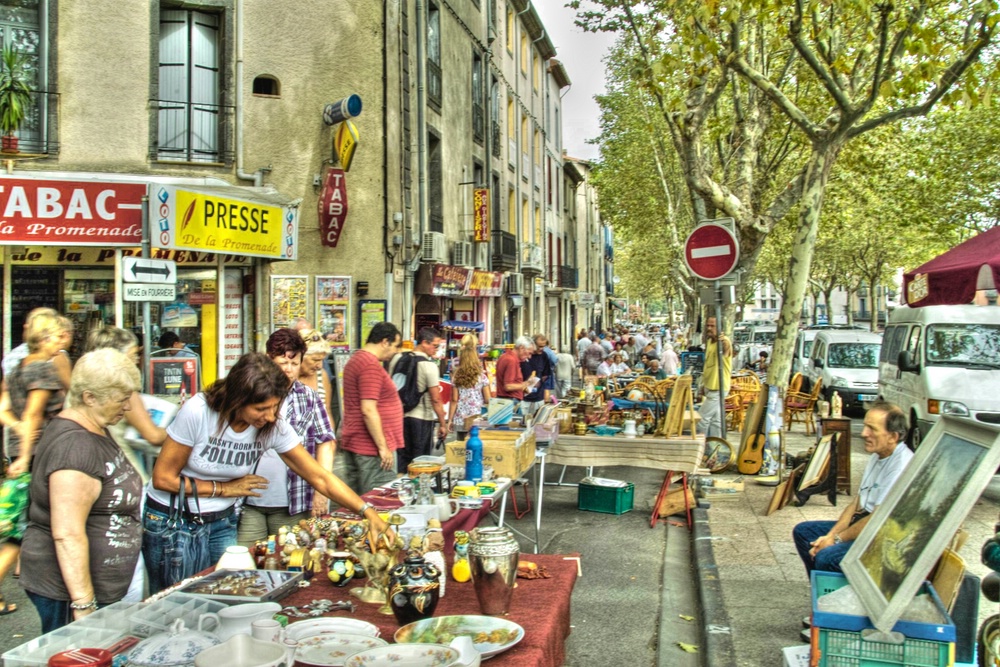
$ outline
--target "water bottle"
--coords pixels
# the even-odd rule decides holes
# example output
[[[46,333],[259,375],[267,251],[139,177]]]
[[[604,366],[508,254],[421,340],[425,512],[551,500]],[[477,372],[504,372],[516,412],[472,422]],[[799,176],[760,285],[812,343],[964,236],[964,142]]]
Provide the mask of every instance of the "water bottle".
[[[466,460],[465,479],[477,482],[482,481],[483,471],[483,445],[479,435],[479,431],[478,427],[474,426],[470,429],[469,435],[465,444]]]

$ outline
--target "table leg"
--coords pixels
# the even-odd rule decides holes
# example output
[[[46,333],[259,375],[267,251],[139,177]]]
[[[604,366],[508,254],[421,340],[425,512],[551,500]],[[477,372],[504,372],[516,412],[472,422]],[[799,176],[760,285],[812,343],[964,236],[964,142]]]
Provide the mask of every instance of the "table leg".
[[[541,459],[540,466],[536,467],[536,481],[537,495],[535,511],[535,530],[534,553],[539,553],[540,531],[544,490],[545,466],[546,452],[537,457]]]
[[[672,478],[672,471],[667,471],[659,492],[654,504],[650,524],[651,528],[655,527],[659,518],[659,510],[661,503],[668,493]]]

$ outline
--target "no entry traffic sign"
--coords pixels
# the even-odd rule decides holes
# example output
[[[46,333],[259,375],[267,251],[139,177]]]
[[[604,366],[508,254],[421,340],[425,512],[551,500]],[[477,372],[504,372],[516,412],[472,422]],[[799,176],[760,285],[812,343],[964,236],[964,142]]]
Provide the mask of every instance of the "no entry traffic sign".
[[[725,226],[715,223],[704,223],[694,229],[685,241],[685,263],[694,275],[704,280],[718,280],[728,275],[737,265],[739,258],[739,246],[736,236]]]

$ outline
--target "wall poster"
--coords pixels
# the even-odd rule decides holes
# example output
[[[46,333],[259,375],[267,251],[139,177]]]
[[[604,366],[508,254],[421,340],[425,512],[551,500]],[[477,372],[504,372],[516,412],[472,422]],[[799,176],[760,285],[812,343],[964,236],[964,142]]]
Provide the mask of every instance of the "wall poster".
[[[375,324],[386,321],[387,317],[386,312],[387,303],[386,300],[359,300],[358,335],[357,344],[359,348],[365,344],[370,333]]]
[[[297,319],[302,318],[308,319],[308,276],[271,276],[271,305],[272,325],[274,329],[294,326]]]
[[[348,350],[352,348],[352,331],[350,314],[352,277],[347,276],[316,276],[317,319],[316,326],[324,335],[331,346],[331,350]]]

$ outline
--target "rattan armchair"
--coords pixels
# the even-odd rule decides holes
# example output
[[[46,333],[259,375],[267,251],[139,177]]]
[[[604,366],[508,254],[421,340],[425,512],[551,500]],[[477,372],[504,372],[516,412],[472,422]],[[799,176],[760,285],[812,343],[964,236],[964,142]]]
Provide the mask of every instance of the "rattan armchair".
[[[785,402],[784,418],[786,425],[786,430],[790,430],[793,422],[797,422],[805,424],[806,435],[813,435],[816,431],[814,416],[815,407],[822,388],[821,380],[817,379],[810,393],[790,392],[786,395]]]

